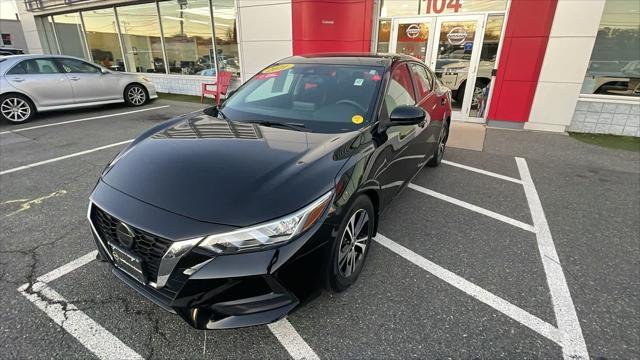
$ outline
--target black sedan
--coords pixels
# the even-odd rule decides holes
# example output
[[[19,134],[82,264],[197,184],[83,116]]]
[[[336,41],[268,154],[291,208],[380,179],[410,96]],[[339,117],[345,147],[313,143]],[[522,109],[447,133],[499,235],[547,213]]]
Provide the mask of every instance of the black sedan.
[[[177,314],[197,329],[231,328],[269,323],[282,318],[321,287],[341,292],[355,282],[362,270],[382,212],[424,165],[438,166],[445,150],[451,113],[451,94],[425,65],[414,58],[398,55],[358,55],[336,54],[287,58],[271,65],[245,83],[219,107],[165,121],[143,133],[109,163],[91,195],[88,216],[101,260],[111,263],[114,275],[163,308]]]

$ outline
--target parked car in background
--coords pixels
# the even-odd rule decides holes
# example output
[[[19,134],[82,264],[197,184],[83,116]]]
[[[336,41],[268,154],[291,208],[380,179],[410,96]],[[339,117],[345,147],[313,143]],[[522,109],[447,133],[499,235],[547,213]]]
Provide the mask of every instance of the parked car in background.
[[[124,102],[131,106],[141,106],[151,99],[157,98],[156,89],[150,79],[142,75],[116,72],[75,57],[50,55],[13,55],[0,58],[0,117],[12,123],[20,123],[30,120],[36,112]]]
[[[321,285],[335,292],[346,290],[360,275],[382,212],[424,166],[439,166],[445,150],[451,114],[451,93],[420,60],[404,55],[326,55],[290,57],[271,65],[245,83],[220,106],[164,122],[144,132],[107,165],[90,197],[88,217],[100,259],[109,262],[115,275],[150,300],[199,329],[232,328],[270,323],[285,316]]]
[[[8,47],[0,47],[0,56],[16,55],[20,54],[24,54],[24,51],[21,49],[12,48]]]
[[[583,83],[581,92],[589,94],[600,94],[630,96],[640,96],[640,60],[628,61],[630,62],[606,61],[592,61],[589,66]]]

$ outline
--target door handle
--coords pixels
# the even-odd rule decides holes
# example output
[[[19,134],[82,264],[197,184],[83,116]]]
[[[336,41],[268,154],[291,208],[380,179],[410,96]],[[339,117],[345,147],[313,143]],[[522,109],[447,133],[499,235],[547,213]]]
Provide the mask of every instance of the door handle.
[[[12,78],[11,81],[20,83],[21,82],[22,82],[26,79],[22,78]]]
[[[77,81],[81,79],[79,77],[75,77],[75,76],[73,77],[68,78],[73,81]]]

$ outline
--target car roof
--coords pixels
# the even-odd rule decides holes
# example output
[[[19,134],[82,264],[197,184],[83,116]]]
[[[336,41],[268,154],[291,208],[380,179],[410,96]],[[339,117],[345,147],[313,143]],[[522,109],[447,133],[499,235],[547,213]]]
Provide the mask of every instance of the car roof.
[[[320,64],[343,65],[378,66],[390,67],[396,62],[405,60],[420,61],[417,59],[408,55],[387,53],[319,53],[317,54],[308,54],[289,57],[276,62],[276,64],[292,63],[295,64]]]
[[[18,60],[27,59],[48,58],[68,58],[81,60],[86,61],[86,60],[72,56],[64,55],[42,54],[16,54],[14,55],[9,55],[4,58],[9,59],[13,59]]]

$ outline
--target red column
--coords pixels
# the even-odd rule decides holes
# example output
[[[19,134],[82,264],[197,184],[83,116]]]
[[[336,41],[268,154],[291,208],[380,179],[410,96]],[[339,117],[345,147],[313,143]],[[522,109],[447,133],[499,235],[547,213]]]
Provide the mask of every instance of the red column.
[[[294,55],[325,52],[370,52],[370,45],[373,16],[373,0],[292,0],[292,19],[293,51]]]
[[[499,120],[519,122],[524,122],[528,120],[539,76],[545,53],[556,7],[557,0],[512,0],[508,16],[496,78],[494,84],[494,89],[488,116],[488,120]]]

